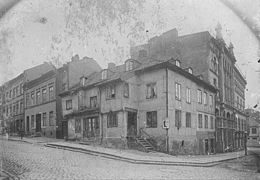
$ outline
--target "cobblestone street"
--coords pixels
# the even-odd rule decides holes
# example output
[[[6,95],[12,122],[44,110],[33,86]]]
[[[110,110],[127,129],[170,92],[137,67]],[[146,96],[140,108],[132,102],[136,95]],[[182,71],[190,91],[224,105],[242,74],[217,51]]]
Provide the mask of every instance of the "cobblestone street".
[[[122,162],[85,154],[58,149],[48,148],[40,145],[36,145],[20,142],[1,140],[1,151],[3,158],[3,169],[15,175],[21,179],[98,179],[260,179],[259,174],[252,172],[245,172],[222,168],[221,166],[207,168],[175,166],[142,165],[139,165]]]

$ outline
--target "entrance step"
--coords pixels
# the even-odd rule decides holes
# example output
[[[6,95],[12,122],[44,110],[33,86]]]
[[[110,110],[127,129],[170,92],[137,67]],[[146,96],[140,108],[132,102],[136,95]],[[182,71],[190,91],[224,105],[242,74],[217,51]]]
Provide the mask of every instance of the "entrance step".
[[[154,147],[150,144],[150,142],[145,139],[141,137],[137,137],[136,140],[136,142],[142,146],[145,150],[147,152],[151,152],[155,151]]]

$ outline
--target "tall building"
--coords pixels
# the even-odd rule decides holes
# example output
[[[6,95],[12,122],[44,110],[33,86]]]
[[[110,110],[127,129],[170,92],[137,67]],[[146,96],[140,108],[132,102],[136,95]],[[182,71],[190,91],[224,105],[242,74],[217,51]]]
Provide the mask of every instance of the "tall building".
[[[239,148],[244,145],[241,142],[244,136],[246,121],[246,116],[244,110],[245,95],[244,97],[246,82],[245,77],[240,72],[236,66],[236,59],[233,52],[233,45],[231,44],[227,47],[222,37],[220,24],[217,25],[216,32],[216,37],[214,37],[207,32],[202,32],[180,36],[178,34],[176,29],[171,30],[162,34],[162,35],[151,38],[147,44],[142,45],[131,48],[130,52],[133,59],[141,60],[149,58],[163,60],[174,58],[179,58],[184,68],[187,67],[192,67],[194,74],[201,74],[204,80],[208,83],[214,86],[219,90],[216,97],[216,108],[215,112],[217,117],[216,124],[216,136],[217,152],[223,152],[228,146],[232,146],[236,148]],[[239,109],[237,106],[237,96],[239,100]]]

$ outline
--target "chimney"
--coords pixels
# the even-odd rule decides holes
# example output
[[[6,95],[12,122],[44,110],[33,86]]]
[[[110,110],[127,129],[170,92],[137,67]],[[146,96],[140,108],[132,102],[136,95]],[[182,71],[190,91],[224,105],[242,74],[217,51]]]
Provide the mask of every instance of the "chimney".
[[[228,49],[232,56],[233,55],[234,57],[234,52],[233,51],[234,47],[232,43],[230,42]]]
[[[79,55],[77,54],[71,58],[72,63],[74,61],[79,61]]]
[[[116,67],[115,63],[111,63],[113,62],[109,63],[108,64],[108,69],[110,70],[115,68]]]
[[[220,31],[222,31],[222,27],[220,23],[218,23],[216,29],[215,27],[216,35],[216,39],[221,40],[223,40],[222,32]]]

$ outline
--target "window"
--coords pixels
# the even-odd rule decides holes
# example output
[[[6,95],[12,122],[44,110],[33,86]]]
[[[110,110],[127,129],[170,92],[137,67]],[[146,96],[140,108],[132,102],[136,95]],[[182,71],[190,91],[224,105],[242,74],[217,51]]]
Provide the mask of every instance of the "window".
[[[103,70],[102,73],[102,80],[107,79],[107,70]]]
[[[176,60],[175,63],[176,66],[180,67],[180,61],[178,60]]]
[[[12,98],[12,90],[10,90],[9,94],[9,98]]]
[[[129,96],[129,84],[128,83],[124,83],[124,97],[128,98]]]
[[[198,103],[202,103],[202,91],[198,89],[197,92]]]
[[[47,91],[45,87],[43,90],[42,88],[42,101],[43,103],[47,101]]]
[[[127,61],[126,64],[126,71],[130,71],[133,70],[133,61]]]
[[[193,74],[193,72],[192,68],[188,68],[188,72],[191,74]]]
[[[40,91],[37,91],[36,94],[36,104],[39,104],[40,102]]]
[[[66,100],[66,110],[68,110],[72,109],[72,100],[70,99],[71,100]]]
[[[34,128],[35,127],[34,116],[35,115],[31,115],[31,128]]]
[[[46,126],[46,113],[43,113],[42,116],[42,122],[43,124],[41,125]]]
[[[207,94],[208,93],[204,92],[203,101],[205,106],[206,104],[207,106]]]
[[[13,88],[13,98],[15,98],[15,88]]]
[[[204,116],[205,120],[204,118],[205,122],[205,129],[209,128],[208,127],[208,115],[206,115]]]
[[[210,124],[211,122],[210,128],[213,129],[214,129],[214,121],[213,116],[210,116]]]
[[[216,88],[217,84],[217,81],[214,77],[213,82],[213,83]]]
[[[49,114],[49,126],[53,126],[54,124],[54,115],[53,111],[50,111]]]
[[[23,84],[21,82],[20,87],[20,94],[23,94]]]
[[[186,101],[187,103],[191,103],[191,89],[190,88],[186,88]]]
[[[49,89],[49,100],[53,100],[54,98],[54,90],[53,86],[50,86]]]
[[[90,97],[90,107],[93,108],[97,107],[97,96],[92,96],[94,97]]]
[[[34,105],[35,103],[34,96],[34,92],[31,92],[31,105]]]
[[[81,131],[81,119],[77,118],[75,120],[75,133],[80,133]]]
[[[177,83],[175,83],[175,97],[177,100],[181,100],[181,85]]]
[[[198,127],[201,128],[202,128],[202,114],[198,114]]]
[[[211,108],[213,105],[213,97],[214,96],[210,95],[210,100],[209,98],[210,103],[209,104]]]
[[[153,84],[149,84],[147,85],[146,98],[149,99],[156,98],[157,96],[156,87],[156,83],[151,83]]]
[[[117,113],[115,112],[109,112],[107,116],[107,127],[109,128],[113,127],[117,127],[118,125]]]
[[[110,85],[112,86],[107,86],[106,91],[106,98],[109,99],[115,98],[116,94],[115,89],[115,85]]]
[[[252,134],[256,134],[256,128],[251,128]]]
[[[186,127],[191,128],[191,113],[187,112],[186,113]]]
[[[149,128],[156,128],[157,126],[157,111],[150,111],[152,112],[147,112],[146,115],[146,127]]]
[[[29,106],[30,105],[29,98],[29,93],[27,93],[26,96],[26,106]]]
[[[177,128],[178,130],[181,126],[181,110],[175,110],[175,125]]]

